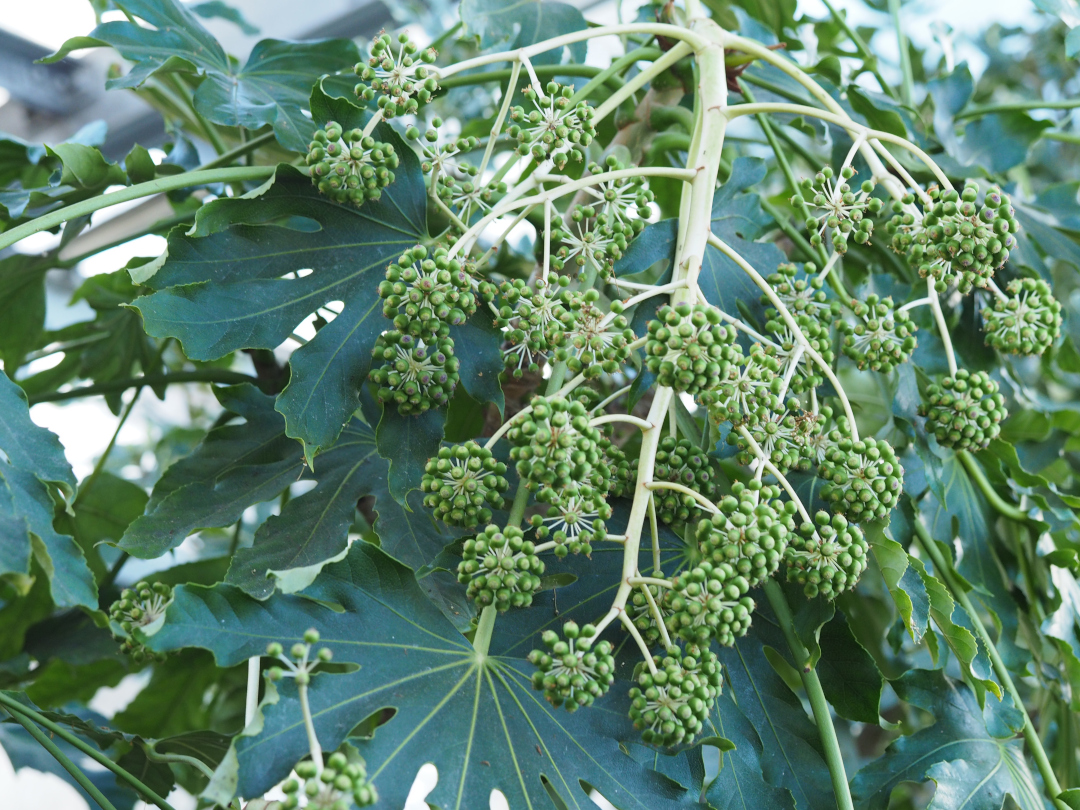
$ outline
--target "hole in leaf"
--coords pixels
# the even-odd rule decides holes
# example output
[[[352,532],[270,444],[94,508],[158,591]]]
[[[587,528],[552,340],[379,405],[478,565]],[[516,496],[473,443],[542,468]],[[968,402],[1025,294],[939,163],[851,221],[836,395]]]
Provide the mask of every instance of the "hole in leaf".
[[[384,707],[375,711],[369,715],[352,729],[347,736],[350,738],[355,738],[370,739],[377,728],[388,723],[396,714],[398,710],[394,707]]]

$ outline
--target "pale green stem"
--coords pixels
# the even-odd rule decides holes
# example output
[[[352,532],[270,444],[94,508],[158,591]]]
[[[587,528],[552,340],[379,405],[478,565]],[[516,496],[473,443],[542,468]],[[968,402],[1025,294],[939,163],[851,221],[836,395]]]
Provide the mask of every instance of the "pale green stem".
[[[322,749],[317,737],[314,727],[313,720],[308,699],[308,688],[306,684],[298,684],[298,694],[311,757],[316,769],[317,775],[323,771],[323,762]]]
[[[833,18],[841,27],[855,46],[864,61],[864,65],[868,68],[877,81],[883,93],[891,97],[896,97],[893,89],[881,75],[877,67],[878,59],[870,50],[866,42],[847,22],[846,18],[837,12],[829,0],[822,0],[829,10]]]
[[[958,369],[950,333],[947,326],[941,306],[939,296],[935,288],[935,280],[928,276],[927,283],[929,303],[942,341],[951,377],[955,377]]]
[[[1032,722],[1013,680],[982,620],[964,589],[957,580],[943,554],[919,519],[914,521],[915,535],[920,547],[929,557],[933,563],[936,571],[944,580],[950,591],[967,613],[977,633],[985,646],[995,672],[1002,685],[1012,698],[1016,708],[1022,712],[1024,719],[1023,735],[1044,782],[1046,793],[1058,810],[1068,810],[1068,805],[1059,798],[1062,789],[1044,748],[1040,737]]]
[[[678,492],[684,495],[691,497],[696,501],[705,509],[713,514],[717,514],[721,511],[715,504],[703,495],[688,487],[679,483],[660,480],[662,481],[652,481],[646,484],[647,489],[651,491],[663,489]]]
[[[593,427],[608,423],[625,423],[634,425],[643,429],[650,429],[653,425],[646,420],[627,414],[607,414],[590,420],[589,424]]]
[[[261,680],[261,657],[257,655],[248,659],[247,683],[245,701],[245,727],[249,726],[255,718],[258,706]],[[239,529],[242,525],[242,520],[238,524],[237,538],[239,535]]]
[[[914,84],[912,67],[907,38],[903,31],[900,16],[901,0],[888,0],[889,11],[892,19],[896,34],[899,51],[900,67],[902,76],[901,97],[904,104],[910,107],[914,105]]]
[[[170,753],[163,753],[156,751],[151,743],[146,743],[142,746],[145,754],[150,761],[155,762],[166,763],[175,762],[189,765],[200,771],[206,778],[211,779],[215,772],[205,763],[195,757],[180,754]]]
[[[490,132],[487,145],[478,172],[478,178],[482,180],[493,152],[496,141],[502,131],[502,127],[509,111],[511,102],[515,94],[521,67],[521,62],[514,62],[511,71],[507,88],[498,114]]]
[[[805,351],[835,388],[849,423],[852,441],[858,441],[859,435],[853,411],[847,395],[831,367],[824,360],[818,351],[811,346],[787,307],[767,282],[743,257],[714,235],[709,234],[709,243],[718,248],[744,270],[769,299],[797,340],[805,347]]]
[[[630,584],[636,586],[640,585],[643,586],[654,585],[669,590],[673,588],[672,580],[660,578],[639,576],[630,577]]]
[[[971,453],[966,450],[958,450],[956,454],[983,494],[994,508],[1002,515],[1015,521],[1026,522],[1030,520],[1027,514],[1020,508],[1005,501],[997,492],[987,478],[981,466]]]
[[[492,633],[497,615],[497,610],[494,605],[488,605],[482,609],[474,637],[473,648],[478,658],[484,658],[488,653]]]
[[[110,206],[177,189],[206,184],[264,180],[274,174],[276,167],[261,166],[257,167],[233,167],[189,172],[173,176],[159,178],[92,198],[55,210],[0,234],[0,251],[33,234],[54,228],[69,220],[87,215]]]
[[[620,609],[618,616],[619,619],[634,640],[638,647],[646,664],[653,675],[657,674],[657,669],[651,653],[648,647],[634,623],[626,613],[625,610]]]
[[[823,752],[831,777],[838,810],[854,810],[843,760],[827,700],[815,669],[811,666],[809,653],[794,630],[794,618],[783,592],[775,579],[768,579],[764,586],[764,591],[781,627],[807,694],[822,743]]]

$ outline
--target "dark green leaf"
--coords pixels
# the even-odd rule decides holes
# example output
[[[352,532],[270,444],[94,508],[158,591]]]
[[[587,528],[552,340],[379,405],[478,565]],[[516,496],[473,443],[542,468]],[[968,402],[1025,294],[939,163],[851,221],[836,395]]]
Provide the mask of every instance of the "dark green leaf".
[[[443,426],[446,417],[443,411],[431,410],[419,415],[401,415],[394,406],[385,406],[375,434],[380,455],[390,461],[388,484],[390,493],[398,502],[403,502],[409,490],[418,487],[426,461],[437,454],[443,438]]]
[[[15,467],[32,472],[38,480],[55,484],[69,500],[74,496],[76,481],[61,444],[55,435],[46,429],[38,426],[31,421],[25,393],[6,375],[0,375],[0,449],[7,457],[8,462]]]
[[[510,2],[503,0],[462,0],[460,14],[468,34],[478,36],[481,49],[508,48],[520,48],[554,37],[585,29],[586,22],[580,11],[572,5],[551,0],[517,0]],[[532,57],[533,63],[546,64],[562,63],[562,48]],[[583,41],[568,47],[572,62],[583,62],[586,55],[587,43]]]
[[[358,541],[344,561],[328,566],[306,594],[344,607],[344,613],[329,612],[310,599],[280,595],[260,604],[230,586],[178,588],[164,628],[150,639],[157,649],[197,646],[212,650],[220,666],[231,666],[263,651],[270,640],[298,640],[307,627],[318,624],[337,661],[361,664],[360,672],[315,677],[310,692],[315,728],[324,747],[334,749],[356,725],[380,708],[393,705],[398,712],[369,739],[355,741],[384,803],[395,807],[403,804],[419,762],[434,761],[439,770],[439,783],[428,801],[461,808],[483,807],[493,786],[503,791],[512,806],[544,806],[547,799],[540,777],[543,773],[570,808],[592,806],[577,780],[584,779],[622,808],[668,807],[684,794],[675,785],[638,765],[620,750],[618,740],[633,736],[620,698],[613,694],[589,710],[568,714],[545,703],[529,686],[530,666],[494,647],[490,656],[478,658],[468,643],[424,597],[410,571],[370,545]],[[239,793],[253,796],[275,785],[308,750],[293,684],[284,682],[276,705],[264,706],[262,731],[255,737],[240,737],[235,746]]]
[[[201,209],[194,236],[174,232],[170,238],[168,262],[148,283],[161,292],[137,300],[150,334],[179,337],[189,357],[212,360],[240,348],[275,348],[309,315],[332,301],[344,301],[344,310],[291,356],[291,378],[277,405],[286,418],[288,435],[303,441],[308,459],[333,441],[358,405],[358,390],[366,379],[375,339],[389,324],[382,314],[376,288],[390,260],[422,239],[425,232],[425,194],[419,165],[412,151],[384,124],[377,137],[395,142],[403,157],[396,179],[378,202],[368,202],[361,208],[338,206],[317,193],[307,178],[288,166],[279,168],[276,185],[256,200],[219,200]],[[288,226],[289,219],[299,217],[319,227],[299,231]],[[283,277],[308,268],[313,272],[298,278]]]
[[[833,620],[824,625],[820,633],[821,657],[816,666],[826,698],[838,715],[850,720],[867,723],[877,723],[879,719],[879,705],[882,688],[882,676],[873,658],[854,636],[843,613],[838,612]]]
[[[299,152],[305,149],[314,126],[303,113],[312,84],[322,74],[351,69],[359,60],[359,53],[351,40],[341,39],[302,43],[267,40],[257,43],[243,68],[237,68],[218,43],[196,20],[189,8],[172,0],[119,0],[114,4],[125,12],[146,21],[152,28],[132,21],[112,21],[97,26],[88,37],[77,37],[66,42],[58,52],[42,61],[56,61],[75,49],[110,45],[135,65],[124,77],[110,80],[109,87],[137,88],[154,74],[176,72],[198,74],[205,77],[194,91],[195,109],[214,123],[256,130],[271,124],[281,145]]]
[[[904,781],[920,782],[930,778],[937,780],[938,786],[932,806],[937,810],[1000,810],[1007,793],[1021,802],[1030,795],[1030,780],[1021,776],[1027,769],[1019,744],[1011,739],[1015,734],[1016,710],[988,699],[986,719],[968,687],[947,678],[941,671],[913,670],[892,684],[900,698],[932,713],[936,719],[935,724],[893,742],[882,757],[861,769],[852,780],[853,797],[859,810],[885,810],[894,787]]]

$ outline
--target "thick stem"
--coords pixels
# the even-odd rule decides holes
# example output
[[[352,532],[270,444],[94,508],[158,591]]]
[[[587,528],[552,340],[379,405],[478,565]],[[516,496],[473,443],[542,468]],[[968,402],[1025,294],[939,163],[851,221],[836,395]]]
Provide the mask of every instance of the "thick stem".
[[[938,546],[920,520],[916,519],[914,523],[916,539],[921,550],[929,556],[938,574],[945,582],[951,593],[967,613],[977,633],[985,646],[995,672],[1002,685],[1012,698],[1016,708],[1022,712],[1024,719],[1023,735],[1045,785],[1047,795],[1058,810],[1068,810],[1068,806],[1057,798],[1062,789],[1044,748],[1040,737],[1031,720],[1024,703],[979,614],[965,591],[959,584],[954,576],[951,568]]]
[[[54,757],[57,761],[74,779],[79,786],[90,795],[93,800],[104,810],[116,810],[112,804],[89,779],[59,748],[55,743],[36,726],[22,715],[12,712],[12,717],[50,754]]]
[[[298,694],[311,757],[316,769],[317,774],[321,773],[324,765],[321,745],[318,740],[314,727],[308,696],[308,688],[306,684],[298,684]]]
[[[245,727],[249,726],[254,719],[258,708],[259,696],[261,681],[261,656],[252,656],[248,661],[247,680],[245,702]]]
[[[795,631],[792,613],[783,592],[775,579],[769,579],[764,586],[764,591],[782,630],[806,690],[823,747],[823,751],[830,774],[837,803],[838,810],[853,810],[854,806],[850,793],[844,763],[833,724],[829,707],[816,671],[810,664],[810,655]]]
[[[274,140],[276,135],[272,130],[245,142],[221,154],[217,157],[199,166],[195,171],[206,170],[229,165],[237,159],[253,152]]]
[[[45,728],[52,734],[59,737],[112,772],[132,786],[136,791],[163,810],[174,810],[170,804],[123,768],[118,765],[111,759],[60,725],[46,718],[38,712],[21,704],[0,692],[0,703],[12,714],[24,717]]]
[[[273,175],[277,167],[267,166],[253,167],[234,167],[188,172],[178,175],[159,178],[76,203],[56,210],[0,234],[0,250],[15,244],[23,239],[36,233],[52,229],[71,219],[86,216],[94,212],[114,205],[173,190],[207,184],[264,180]]]
[[[475,652],[478,658],[484,658],[488,653],[492,633],[497,614],[497,610],[494,605],[488,605],[482,610],[474,637],[473,646]]]

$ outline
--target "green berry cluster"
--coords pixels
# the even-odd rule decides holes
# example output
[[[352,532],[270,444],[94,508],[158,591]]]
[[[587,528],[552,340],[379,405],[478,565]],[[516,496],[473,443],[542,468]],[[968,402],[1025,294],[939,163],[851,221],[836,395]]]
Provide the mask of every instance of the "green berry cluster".
[[[601,436],[599,430],[589,425],[589,413],[581,402],[558,397],[535,397],[531,403],[531,411],[515,417],[514,426],[507,431],[507,439],[511,446],[510,457],[515,462],[518,474],[526,483],[527,488],[537,493],[537,499],[554,505],[559,499],[559,490],[569,482],[594,482],[596,470],[601,461],[599,443]]]
[[[153,634],[164,623],[166,611],[173,598],[172,588],[162,583],[150,583],[146,581],[140,581],[133,586],[122,591],[119,599],[113,602],[109,610],[109,618],[121,631],[114,634],[122,641],[121,648],[123,652],[130,655],[133,661],[139,664],[164,660],[165,655],[156,653],[143,645],[134,635],[134,631],[138,630],[146,635]]]
[[[746,428],[770,462],[783,474],[793,469],[805,471],[811,468],[809,436],[815,431],[821,431],[821,422],[812,415],[799,411],[796,406],[797,400],[788,400],[788,407],[781,410],[758,407],[739,425]],[[727,443],[738,448],[736,459],[740,464],[749,466],[755,463],[756,456],[751,445],[739,431],[733,430],[728,434]]]
[[[423,340],[390,329],[378,338],[373,348],[373,361],[383,361],[369,371],[369,378],[377,387],[377,398],[385,404],[393,403],[402,415],[416,415],[447,404],[459,380],[459,361],[453,354],[454,344],[452,339],[445,338],[428,345]]]
[[[531,604],[533,596],[540,588],[545,565],[536,554],[534,543],[525,539],[521,530],[510,525],[504,529],[489,524],[482,533],[464,542],[462,560],[457,569],[458,581],[467,586],[467,596],[481,608],[492,604],[502,613],[513,607],[526,607]]]
[[[533,649],[526,659],[537,668],[532,677],[532,684],[535,689],[543,692],[546,699],[556,707],[563,706],[571,713],[581,706],[589,706],[608,691],[614,681],[615,662],[611,643],[606,640],[595,642],[596,630],[590,623],[579,627],[573,620],[564,624],[562,637],[554,631],[544,631],[542,638],[547,650]]]
[[[596,211],[596,216],[600,224],[620,231],[629,239],[641,232],[651,214],[650,204],[655,200],[655,195],[649,188],[647,180],[637,175],[600,181],[593,189],[597,197],[596,203],[592,206]],[[593,175],[624,170],[633,167],[622,164],[614,155],[608,155],[603,166],[593,162],[586,169]]]
[[[725,646],[731,646],[737,638],[745,635],[750,625],[755,603],[747,594],[750,587],[748,579],[737,571],[734,565],[727,562],[713,563],[706,560],[693,567],[680,573],[672,579],[672,588],[667,595],[667,605],[670,613],[667,619],[668,630],[686,641],[707,646],[712,639]]]
[[[418,245],[405,251],[397,261],[389,265],[384,280],[379,284],[378,293],[383,300],[383,314],[393,321],[394,329],[403,334],[408,334],[429,344],[447,337],[451,326],[461,326],[476,310],[476,297],[472,290],[472,278],[460,259],[449,258],[447,249],[437,247],[431,255],[426,247]]]
[[[973,286],[986,286],[996,269],[1005,264],[1016,245],[1015,233],[1020,229],[1008,196],[995,187],[988,191],[981,206],[977,204],[978,187],[970,180],[962,191],[931,189],[921,217],[914,210],[914,198],[911,194],[893,204],[894,215],[889,225],[893,249],[906,254],[911,265],[917,268],[922,276],[935,278],[938,292],[943,292],[955,284],[962,294],[969,292]]]
[[[303,641],[293,644],[289,652],[289,656],[285,655],[283,645],[275,641],[267,645],[267,656],[277,659],[277,663],[266,672],[271,681],[280,681],[285,678],[292,678],[300,688],[306,688],[310,683],[312,675],[317,673],[319,665],[329,663],[333,657],[332,651],[325,647],[318,650],[316,654],[312,655],[313,646],[319,642],[320,635],[315,628],[310,628],[303,634]]]
[[[858,368],[884,373],[889,373],[896,367],[909,361],[917,343],[915,335],[916,328],[907,312],[897,311],[891,297],[882,298],[875,294],[869,294],[864,302],[853,298],[850,304],[851,309],[858,320],[853,324],[845,320],[838,320],[838,326],[843,337],[842,352],[857,364]]]
[[[722,687],[722,671],[716,656],[706,647],[687,645],[684,656],[678,648],[674,648],[664,657],[657,655],[653,657],[654,672],[645,661],[638,664],[634,675],[635,685],[630,691],[631,705],[629,715],[636,728],[641,729],[644,742],[661,746],[672,746],[690,742],[700,733]]]
[[[557,322],[552,325],[548,342],[559,347],[556,352],[557,359],[567,363],[567,368],[574,374],[584,373],[587,379],[593,379],[604,373],[615,374],[629,358],[631,351],[628,347],[636,337],[622,314],[621,302],[612,301],[609,314],[596,305],[601,295],[595,288],[581,292],[564,290],[561,295],[561,304]]]
[[[926,401],[920,404],[919,414],[927,418],[926,428],[942,445],[956,449],[983,450],[1000,432],[1000,422],[1008,416],[1004,397],[999,391],[999,385],[984,372],[959,369],[954,377],[946,376],[938,382],[929,383],[926,390]]]
[[[565,227],[557,227],[552,229],[552,241],[562,244],[550,259],[552,268],[559,271],[564,271],[568,262],[579,268],[595,267],[608,276],[615,261],[621,259],[635,233],[630,228],[617,223],[613,226],[600,220],[595,205],[574,205],[570,216],[571,222]]]
[[[820,367],[805,350],[799,351],[803,343],[781,318],[772,310],[767,310],[766,332],[771,336],[773,343],[764,345],[756,344],[763,355],[774,357],[779,361],[779,374],[788,381],[787,391],[797,394],[805,393],[822,385],[824,381]],[[826,365],[832,366],[835,356],[829,323],[824,323],[813,315],[804,313],[793,317],[808,346],[817,352]],[[783,385],[778,388],[783,393]]]
[[[734,425],[743,424],[761,412],[770,413],[781,409],[779,397],[783,383],[780,360],[773,354],[767,353],[760,343],[754,343],[747,355],[740,355],[720,384],[715,390],[705,392],[699,397],[708,410],[710,418],[717,425],[730,420]]]
[[[596,111],[585,102],[571,102],[574,92],[573,86],[564,86],[552,81],[540,92],[531,86],[524,89],[523,94],[533,107],[529,112],[522,106],[511,107],[507,134],[519,142],[518,151],[522,156],[531,156],[539,163],[550,159],[560,171],[570,159],[580,163],[584,160],[584,151],[591,143],[596,133],[594,121]]]
[[[627,614],[647,645],[654,646],[661,640],[662,636],[660,629],[656,621],[650,601],[643,591],[647,589],[660,615],[661,620],[666,624],[670,613],[665,596],[656,585],[639,585],[634,590],[628,600],[625,609]]]
[[[856,172],[849,165],[843,168],[838,179],[831,167],[826,166],[811,179],[805,177],[800,184],[800,192],[790,200],[798,209],[804,206],[821,211],[821,215],[808,217],[806,223],[812,245],[816,247],[822,244],[826,231],[830,232],[833,246],[838,254],[846,253],[849,239],[853,239],[858,244],[866,244],[872,235],[873,220],[865,215],[878,213],[883,205],[881,200],[871,196],[875,184],[871,181],[864,181],[858,191],[853,191],[849,183]]]
[[[428,102],[439,86],[433,71],[427,66],[435,61],[438,54],[431,48],[422,51],[404,32],[397,36],[397,49],[395,54],[394,38],[389,33],[381,33],[373,39],[368,63],[358,63],[353,70],[361,80],[353,90],[358,97],[366,101],[377,99],[378,106],[386,119],[417,112],[420,104]]]
[[[982,311],[987,344],[1001,351],[1029,355],[1041,355],[1052,346],[1059,336],[1062,323],[1061,305],[1052,295],[1049,285],[1041,279],[1022,278],[1013,280],[1007,285],[1005,298],[995,297],[992,307]]]
[[[841,427],[830,432],[828,437],[830,445],[819,468],[819,474],[826,482],[821,491],[821,496],[840,515],[855,523],[884,519],[896,504],[902,489],[903,469],[891,445],[885,440],[870,438],[853,441],[846,432],[846,421]]]
[[[808,315],[820,321],[831,321],[840,315],[840,305],[838,301],[828,298],[824,288],[824,280],[817,275],[817,268],[815,264],[808,262],[804,265],[801,277],[796,265],[792,263],[779,264],[776,271],[766,278],[779,299],[793,316]],[[767,307],[773,304],[768,296],[763,295],[760,302]]]
[[[689,440],[666,436],[660,440],[655,456],[653,480],[681,484],[711,500],[715,499],[720,477],[715,461],[706,452]],[[658,488],[652,494],[657,516],[664,524],[681,527],[701,508],[699,502],[691,496],[674,490]],[[630,466],[629,478],[635,482],[638,460],[634,459]]]
[[[559,276],[548,283],[538,279],[535,290],[521,279],[503,282],[498,289],[502,302],[495,324],[503,331],[506,342],[503,352],[505,364],[514,377],[520,378],[526,371],[539,372],[539,364],[554,348],[561,337],[562,295],[570,281],[566,276]]]
[[[506,465],[494,458],[492,452],[473,440],[450,447],[441,448],[436,456],[427,461],[420,485],[426,507],[433,509],[436,517],[448,525],[469,528],[491,521],[493,509],[500,509],[505,504],[502,495],[510,485],[505,477]]]
[[[295,810],[300,807],[301,792],[306,798],[306,810],[347,810],[354,806],[362,808],[375,804],[378,798],[375,788],[367,782],[366,770],[360,762],[350,762],[343,752],[336,752],[330,756],[320,773],[314,762],[306,760],[297,764],[295,771],[299,779],[288,779],[281,787],[286,797],[281,803],[282,810]]]
[[[557,544],[552,551],[558,557],[564,557],[568,554],[579,554],[592,555],[592,542],[604,540],[607,535],[605,521],[611,518],[612,510],[602,492],[589,485],[571,482],[557,489],[557,496],[547,510],[545,516],[535,515],[531,518],[532,525],[536,530],[537,537],[542,540],[549,538]]]
[[[658,379],[658,384],[692,394],[716,390],[729,375],[732,367],[738,362],[740,353],[734,328],[723,324],[720,309],[710,305],[692,305],[684,303],[673,307],[667,304],[658,311],[658,319],[649,321],[646,348],[646,366]]]
[[[344,132],[338,123],[330,121],[325,128],[315,131],[305,159],[310,171],[312,181],[321,193],[338,203],[350,203],[360,207],[366,200],[378,200],[381,196],[381,190],[394,181],[395,177],[393,170],[399,166],[399,158],[392,144],[376,141],[373,137],[364,135],[360,128]]]
[[[778,568],[790,536],[795,530],[794,514],[796,509],[794,502],[781,503],[779,487],[772,485],[763,485],[759,479],[752,479],[749,483],[737,482],[733,485],[731,493],[718,504],[720,512],[702,520],[697,525],[696,536],[702,556],[714,565],[728,564],[746,580],[750,588],[761,586]]]
[[[785,561],[788,567],[788,580],[802,585],[808,599],[820,595],[830,599],[855,586],[867,565],[868,545],[861,530],[839,514],[830,517],[825,511],[818,511],[812,523],[803,522],[797,533],[792,534],[785,555]]]

